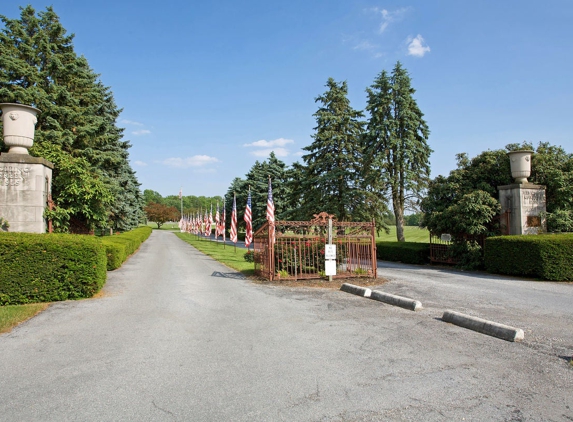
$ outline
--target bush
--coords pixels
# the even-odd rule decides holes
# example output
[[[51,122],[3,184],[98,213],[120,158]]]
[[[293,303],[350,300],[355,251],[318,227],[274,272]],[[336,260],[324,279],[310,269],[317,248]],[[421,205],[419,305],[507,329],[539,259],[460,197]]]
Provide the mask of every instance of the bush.
[[[105,249],[99,239],[89,236],[61,234],[37,234],[0,232],[0,305],[46,302],[91,297],[104,285],[106,278],[106,258]]]
[[[113,270],[119,268],[127,258],[137,250],[141,244],[148,238],[152,231],[152,228],[147,226],[142,226],[131,231],[101,238],[102,242],[106,249],[107,263],[107,270]]]
[[[486,239],[484,261],[487,272],[511,275],[536,277],[547,280],[558,281],[573,281],[573,264],[571,258],[573,254],[573,234],[545,234],[541,235],[511,236],[493,237]]]
[[[381,260],[401,262],[409,264],[419,264],[421,265],[430,263],[430,253],[429,244],[425,243],[407,242],[377,242],[377,259]]]

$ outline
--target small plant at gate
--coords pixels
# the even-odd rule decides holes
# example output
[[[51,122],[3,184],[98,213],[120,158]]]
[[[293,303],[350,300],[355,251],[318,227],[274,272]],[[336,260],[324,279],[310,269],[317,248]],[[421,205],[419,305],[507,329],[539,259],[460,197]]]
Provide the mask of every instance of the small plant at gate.
[[[364,275],[368,273],[368,271],[364,269],[359,267],[360,268],[356,268],[354,272],[357,275]]]
[[[250,263],[254,262],[254,251],[249,250],[249,251],[246,252],[243,257],[246,262],[250,262]]]

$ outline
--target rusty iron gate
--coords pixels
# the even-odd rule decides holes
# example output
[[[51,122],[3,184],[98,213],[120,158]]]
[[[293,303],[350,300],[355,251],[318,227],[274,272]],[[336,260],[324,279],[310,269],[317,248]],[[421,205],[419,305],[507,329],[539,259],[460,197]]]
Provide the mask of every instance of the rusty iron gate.
[[[328,240],[328,221],[332,216],[324,212],[317,215],[310,221],[275,221],[275,242],[270,241],[272,234],[268,223],[264,224],[254,235],[254,250],[255,274],[270,280],[283,279],[297,280],[302,279],[321,278],[325,276],[325,245]],[[375,235],[375,222],[338,222],[333,218],[332,241],[336,246],[337,277],[377,277],[377,270]]]

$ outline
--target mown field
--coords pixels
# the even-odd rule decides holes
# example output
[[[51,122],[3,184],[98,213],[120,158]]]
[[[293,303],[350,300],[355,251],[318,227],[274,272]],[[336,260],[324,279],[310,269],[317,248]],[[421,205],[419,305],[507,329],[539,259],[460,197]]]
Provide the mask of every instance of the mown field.
[[[404,228],[405,240],[408,242],[429,243],[429,233],[427,229],[421,229],[417,227],[413,226],[405,226]],[[382,233],[375,239],[378,241],[397,241],[396,234],[396,230],[395,226],[391,226],[389,234]]]
[[[417,227],[413,226],[404,226],[405,237],[407,242],[429,243],[429,233],[427,229],[421,229]],[[395,226],[391,226],[389,235],[383,232],[382,231],[378,237],[377,235],[376,241],[396,241],[396,230]],[[179,230],[178,226],[176,222],[163,224],[161,227],[160,230]],[[152,229],[157,229],[157,224],[150,222],[149,221],[148,226],[154,228]]]

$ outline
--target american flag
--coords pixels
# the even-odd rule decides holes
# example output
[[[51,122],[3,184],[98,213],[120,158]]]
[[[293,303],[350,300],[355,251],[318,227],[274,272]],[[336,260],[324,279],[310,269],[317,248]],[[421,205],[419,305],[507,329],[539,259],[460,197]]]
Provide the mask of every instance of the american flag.
[[[245,208],[244,220],[246,224],[245,247],[246,245],[247,249],[252,242],[253,235],[252,226],[252,220],[251,197],[251,193],[249,188],[246,209]]]
[[[225,242],[226,236],[226,204],[224,201],[223,205],[223,209],[221,225],[222,234],[223,238],[223,242]]]
[[[206,208],[205,212],[203,222],[204,220],[204,235],[207,236],[209,235],[209,231],[210,229],[208,221],[208,212]]]
[[[207,226],[208,224],[208,229],[206,235],[206,236],[210,236],[212,232],[213,220],[213,214],[212,203],[211,206],[210,211],[208,217],[208,221]]]
[[[272,191],[271,180],[269,176],[268,198],[267,201],[267,205],[266,218],[269,224],[269,232],[270,244],[275,244],[275,210]]]
[[[231,217],[231,223],[230,238],[232,242],[236,244],[238,239],[237,238],[237,217],[236,200],[236,196],[235,194],[233,201],[233,205]]]
[[[216,212],[215,219],[215,237],[218,238],[218,236],[222,234],[223,233],[219,230],[221,229],[219,207],[219,203],[217,202]]]

